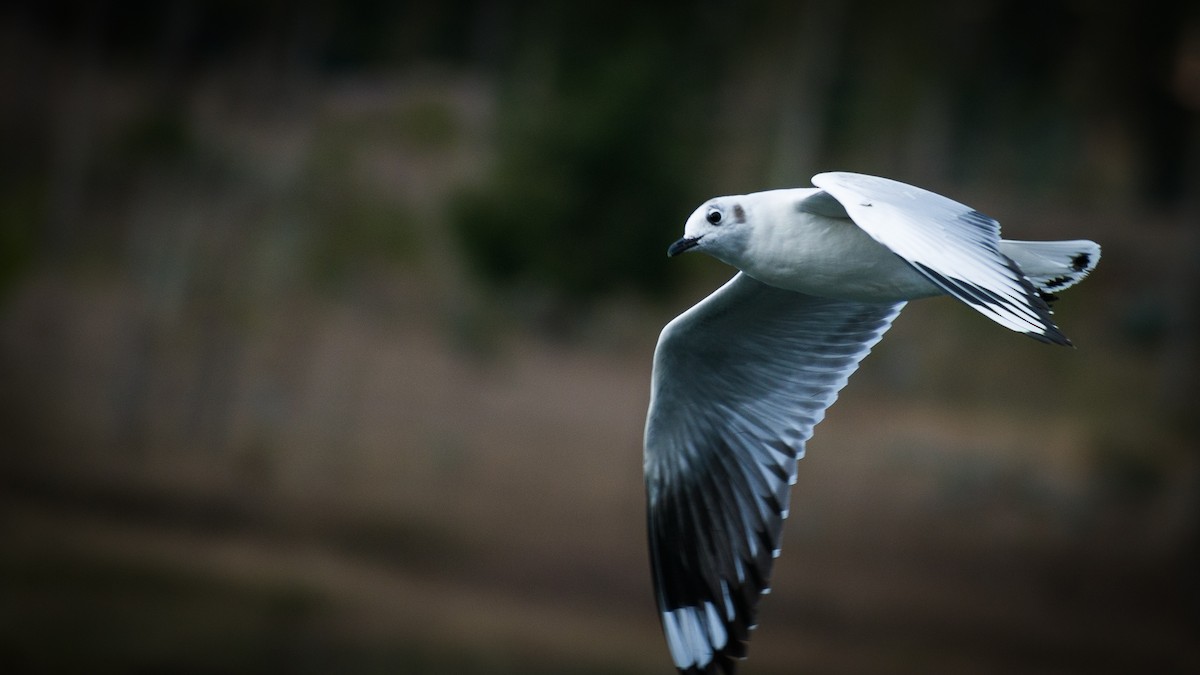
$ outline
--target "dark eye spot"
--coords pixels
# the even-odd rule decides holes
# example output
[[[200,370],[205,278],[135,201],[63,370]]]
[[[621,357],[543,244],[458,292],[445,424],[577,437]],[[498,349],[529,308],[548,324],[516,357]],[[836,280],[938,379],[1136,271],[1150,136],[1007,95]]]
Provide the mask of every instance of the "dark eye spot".
[[[715,208],[711,208],[707,213],[706,218],[709,223],[713,225],[718,225],[721,221],[723,216],[720,210]]]

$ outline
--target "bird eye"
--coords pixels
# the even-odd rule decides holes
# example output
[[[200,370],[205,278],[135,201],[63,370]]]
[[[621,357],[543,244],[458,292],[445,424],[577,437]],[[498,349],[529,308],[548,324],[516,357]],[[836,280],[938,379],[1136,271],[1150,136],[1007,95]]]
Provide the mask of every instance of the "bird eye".
[[[721,222],[723,215],[720,210],[715,208],[711,208],[707,213],[706,218],[709,223],[713,225],[717,225]]]

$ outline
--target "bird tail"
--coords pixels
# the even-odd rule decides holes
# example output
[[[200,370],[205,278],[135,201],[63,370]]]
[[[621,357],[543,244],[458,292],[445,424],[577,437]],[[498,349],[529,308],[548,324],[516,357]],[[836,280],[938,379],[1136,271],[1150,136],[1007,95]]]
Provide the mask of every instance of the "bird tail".
[[[1100,258],[1100,245],[1088,240],[1058,241],[1025,241],[1001,240],[999,244],[1000,252],[1013,260],[1034,286],[1044,295],[1052,299],[1054,294],[1083,280],[1096,266]]]

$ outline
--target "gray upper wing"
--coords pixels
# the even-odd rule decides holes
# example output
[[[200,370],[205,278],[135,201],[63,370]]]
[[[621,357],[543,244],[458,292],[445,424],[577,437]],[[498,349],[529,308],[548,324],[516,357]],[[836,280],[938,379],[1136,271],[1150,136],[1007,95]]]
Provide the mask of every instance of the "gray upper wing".
[[[656,596],[666,637],[677,668],[688,673],[733,672],[733,660],[743,656],[760,594],[765,593],[796,473],[796,460],[803,455],[805,443],[860,361],[887,330],[904,303],[862,303],[819,298],[770,287],[741,274],[666,326],[655,351],[651,401],[645,435],[645,475],[648,499],[648,533]]]
[[[814,175],[812,182],[841,203],[850,218],[867,233],[907,261],[911,266],[946,292],[1002,325],[1046,342],[1071,344],[1052,321],[1049,307],[1016,264],[999,250],[1000,227],[997,221],[967,206],[932,192],[885,178],[845,172],[830,172]]]

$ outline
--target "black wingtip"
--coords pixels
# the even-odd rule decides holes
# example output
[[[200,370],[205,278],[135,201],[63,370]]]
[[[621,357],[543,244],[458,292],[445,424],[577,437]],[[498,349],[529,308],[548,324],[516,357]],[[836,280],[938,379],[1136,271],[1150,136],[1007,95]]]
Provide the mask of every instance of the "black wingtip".
[[[1026,332],[1025,334],[1040,342],[1048,344],[1056,345],[1074,348],[1073,342],[1059,330],[1055,326],[1051,325],[1046,332]]]
[[[714,654],[714,660],[702,668],[693,666],[685,669],[676,668],[680,675],[737,675],[737,664],[739,660],[744,660],[744,657],[734,657],[727,654]]]

